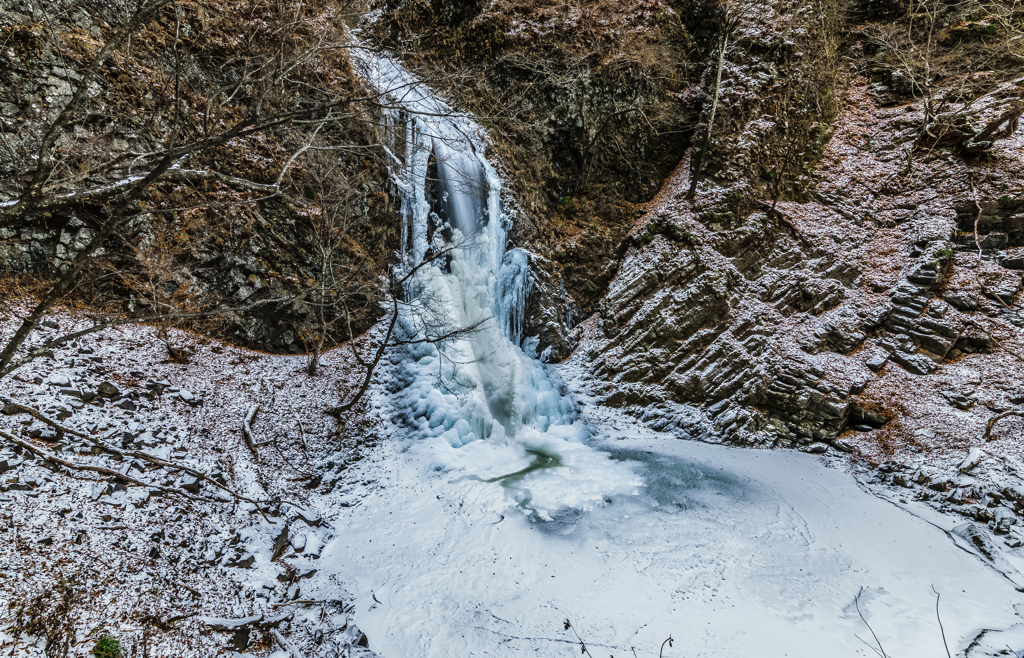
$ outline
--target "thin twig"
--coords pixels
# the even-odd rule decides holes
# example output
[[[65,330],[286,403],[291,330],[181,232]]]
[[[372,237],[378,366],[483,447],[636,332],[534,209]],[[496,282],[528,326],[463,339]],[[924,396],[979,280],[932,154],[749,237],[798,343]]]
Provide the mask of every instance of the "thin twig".
[[[951,658],[951,654],[949,649],[939,611],[939,605],[940,595],[932,584],[932,589],[936,594],[936,616],[939,624],[944,646],[946,650],[947,654],[947,658]]]
[[[300,440],[303,447],[304,452],[308,452],[308,448],[304,436],[304,430],[302,424],[301,419],[296,416],[296,418],[300,432]]]
[[[565,628],[572,630],[577,639],[580,643],[581,650],[581,654],[584,654],[593,658],[592,654],[588,650],[585,643],[576,631],[570,621],[567,618],[564,623]]]
[[[863,592],[863,588],[862,586],[855,598],[855,605],[859,615],[862,620],[868,628],[878,646],[879,651],[883,658],[888,658],[878,638],[873,629],[864,616],[859,606],[859,599]]]

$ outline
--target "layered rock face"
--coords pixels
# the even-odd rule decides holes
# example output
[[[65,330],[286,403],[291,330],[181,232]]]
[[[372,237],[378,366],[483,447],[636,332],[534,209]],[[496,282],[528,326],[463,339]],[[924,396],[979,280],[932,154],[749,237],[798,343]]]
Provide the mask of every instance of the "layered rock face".
[[[812,201],[763,204],[728,230],[696,209],[702,197],[722,193],[715,183],[702,183],[695,202],[686,199],[682,188],[662,195],[662,201],[632,231],[629,246],[596,316],[587,323],[580,354],[605,383],[596,387],[608,404],[627,407],[659,427],[711,439],[799,446],[826,441],[845,451],[855,447],[882,459],[901,449],[924,449],[929,442],[949,447],[975,442],[991,414],[1014,406],[1024,395],[1024,366],[1010,351],[1021,351],[1021,324],[1020,197],[998,192],[1019,189],[1024,136],[1009,139],[979,179],[971,164],[938,157],[920,163],[912,178],[902,173],[909,145],[897,127],[914,118],[915,107],[879,108],[864,86],[855,86],[815,175]],[[978,215],[980,256],[973,232]]]

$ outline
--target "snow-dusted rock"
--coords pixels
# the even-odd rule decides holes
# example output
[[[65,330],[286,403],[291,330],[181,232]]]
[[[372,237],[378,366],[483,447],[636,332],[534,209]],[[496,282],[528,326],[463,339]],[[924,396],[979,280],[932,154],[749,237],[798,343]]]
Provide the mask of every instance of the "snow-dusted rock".
[[[61,374],[54,374],[47,377],[46,383],[55,386],[62,387],[66,387],[71,385],[71,379],[65,375]]]
[[[97,391],[102,397],[111,398],[119,397],[121,393],[120,389],[114,384],[109,381],[104,381],[97,387]]]
[[[968,454],[958,467],[959,472],[963,473],[977,466],[984,455],[983,451],[978,447],[973,447],[969,449]]]

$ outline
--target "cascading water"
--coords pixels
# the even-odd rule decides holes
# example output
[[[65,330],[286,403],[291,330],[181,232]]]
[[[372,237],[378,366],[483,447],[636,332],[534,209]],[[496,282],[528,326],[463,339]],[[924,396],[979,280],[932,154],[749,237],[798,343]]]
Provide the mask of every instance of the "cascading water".
[[[428,458],[434,470],[464,469],[470,476],[506,484],[524,505],[544,519],[561,509],[602,504],[608,494],[635,490],[639,483],[632,469],[583,444],[588,434],[562,384],[537,359],[522,350],[524,315],[531,284],[527,255],[517,248],[506,252],[506,235],[512,216],[503,205],[501,180],[482,152],[485,141],[479,127],[466,116],[455,112],[393,60],[360,49],[355,58],[362,75],[394,105],[387,118],[393,128],[402,127],[404,158],[395,157],[394,177],[401,189],[403,217],[403,253],[406,268],[420,267],[407,287],[407,301],[399,323],[404,336],[420,340],[395,361],[404,385],[404,419],[420,438],[411,451]],[[466,332],[441,342],[425,339],[469,328]],[[392,152],[399,150],[397,138],[391,144]]]

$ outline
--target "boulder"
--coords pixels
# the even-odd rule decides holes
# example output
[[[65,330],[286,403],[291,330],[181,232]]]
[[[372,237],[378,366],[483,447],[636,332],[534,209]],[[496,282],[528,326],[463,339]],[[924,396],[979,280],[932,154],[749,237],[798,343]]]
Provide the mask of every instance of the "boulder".
[[[913,354],[897,350],[892,353],[892,359],[898,364],[910,373],[917,375],[927,375],[933,372],[937,366],[932,360],[920,354]]]
[[[55,386],[62,387],[67,387],[71,386],[71,382],[70,378],[64,375],[60,374],[55,374],[49,376],[46,380],[48,384]]]
[[[102,397],[109,398],[115,398],[121,395],[120,389],[114,384],[109,381],[104,381],[97,387],[97,391]]]
[[[314,511],[300,508],[297,508],[296,511],[299,518],[309,525],[314,527],[322,525],[322,519],[320,515]]]
[[[980,447],[973,447],[969,449],[968,454],[961,463],[958,468],[959,472],[963,473],[977,466],[980,462],[984,454]]]
[[[952,532],[958,536],[966,540],[982,555],[990,561],[995,561],[1000,554],[999,550],[989,536],[984,527],[974,523],[967,523],[953,528]]]
[[[250,553],[245,553],[232,563],[229,563],[228,566],[232,566],[238,568],[248,569],[252,567],[255,561],[255,556]]]
[[[941,394],[949,403],[951,405],[960,410],[966,410],[973,404],[973,400],[961,394],[954,391],[942,391]]]
[[[52,442],[60,440],[62,434],[52,427],[46,425],[36,424],[29,428],[29,437],[42,441],[48,441]]]
[[[880,371],[888,360],[888,355],[878,355],[869,358],[864,364],[871,370],[876,373]]]

